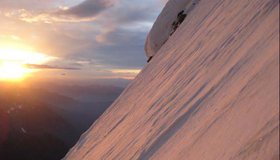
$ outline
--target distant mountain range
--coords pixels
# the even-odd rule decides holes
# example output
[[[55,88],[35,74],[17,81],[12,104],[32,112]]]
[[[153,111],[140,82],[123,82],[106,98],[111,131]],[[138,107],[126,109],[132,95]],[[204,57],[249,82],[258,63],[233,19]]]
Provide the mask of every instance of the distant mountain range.
[[[88,129],[91,124],[105,111],[117,96],[121,93],[123,89],[118,87],[93,85],[89,86],[45,84],[35,84],[31,86],[20,86],[12,84],[0,84],[0,159],[4,158],[6,160],[30,160],[34,159],[39,160],[52,160],[61,159],[74,144],[83,132]]]

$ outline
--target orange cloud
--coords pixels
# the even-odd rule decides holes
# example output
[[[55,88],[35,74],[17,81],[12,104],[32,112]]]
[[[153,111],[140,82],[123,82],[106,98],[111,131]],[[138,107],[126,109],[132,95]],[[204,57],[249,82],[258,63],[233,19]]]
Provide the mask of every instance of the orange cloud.
[[[105,10],[112,7],[116,2],[116,0],[87,0],[75,6],[68,8],[70,7],[60,7],[56,10],[47,12],[42,12],[38,13],[38,11],[33,11],[24,9],[20,9],[9,11],[4,12],[5,17],[17,18],[23,21],[30,23],[41,22],[45,23],[64,22],[79,22],[94,21],[96,18],[96,16]]]

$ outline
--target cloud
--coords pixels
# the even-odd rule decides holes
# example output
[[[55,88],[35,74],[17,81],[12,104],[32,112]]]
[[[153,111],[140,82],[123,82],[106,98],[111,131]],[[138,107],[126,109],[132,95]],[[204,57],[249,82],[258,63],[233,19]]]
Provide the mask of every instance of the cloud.
[[[45,65],[31,64],[28,64],[24,65],[28,68],[33,69],[52,69],[67,70],[80,70],[80,68],[70,67],[63,67],[57,66]]]
[[[116,1],[112,0],[87,0],[77,5],[67,9],[61,10],[55,13],[58,15],[64,15],[64,16],[68,15],[73,17],[82,18],[87,18],[94,17],[104,10],[105,10],[111,7],[115,4]]]
[[[8,11],[7,11],[3,14],[7,17],[14,17],[26,22],[32,23],[37,22],[49,23],[60,22],[77,22],[94,21],[98,15],[99,14],[103,11],[109,8],[113,7],[116,2],[116,0],[86,0],[81,3],[75,6],[71,7],[61,7],[55,10],[44,12],[29,10],[31,9],[23,9],[25,8]]]
[[[1,10],[10,9],[26,9],[39,10],[48,8],[52,8],[54,6],[55,2],[52,0],[1,0],[0,2],[0,6]],[[57,1],[62,1],[60,0],[59,0]]]
[[[147,33],[151,27],[160,9],[158,6],[158,2],[154,1],[148,4],[144,3],[140,3],[143,1],[131,0],[121,0],[116,6],[109,9],[104,12],[98,16],[95,22],[90,25],[98,25],[99,29],[97,33],[89,32],[87,34],[87,38],[89,43],[87,47],[77,52],[71,54],[70,57],[74,59],[77,58],[89,59],[95,62],[93,68],[96,68],[96,65],[106,69],[117,68],[126,69],[124,68],[133,69],[138,69],[142,67],[146,62],[146,58],[144,52],[144,44],[146,37]],[[94,37],[96,39],[91,39]]]
[[[146,62],[144,51],[143,47],[146,35],[146,31],[137,31],[131,30],[131,31],[119,28],[114,31],[108,34],[107,37],[109,43],[101,43],[97,46],[95,46],[95,42],[93,40],[92,48],[86,48],[78,53],[74,53],[66,59],[73,58],[71,59],[81,58],[86,60],[90,60],[94,63],[90,63],[95,66],[92,68],[97,68],[97,66],[107,69],[116,68],[123,69],[127,68],[128,69],[138,69],[142,67]]]
[[[90,78],[95,77],[134,77],[136,74],[129,71],[140,70],[146,63],[146,58],[144,52],[144,44],[146,36],[162,7],[161,0],[148,0],[144,2],[141,0],[86,0],[81,3],[77,4],[78,0],[75,0],[76,5],[72,7],[62,7],[54,9],[48,9],[33,10],[27,7],[22,9],[19,7],[6,13],[6,17],[0,19],[1,24],[0,29],[0,34],[4,33],[8,35],[15,35],[19,37],[26,43],[38,48],[38,52],[42,52],[60,58],[55,61],[42,66],[31,65],[28,67],[42,69],[42,72],[53,73],[62,72],[56,69],[66,69],[69,76],[72,74],[76,77],[86,77]],[[66,6],[61,3],[56,3],[60,6]],[[36,22],[36,25],[25,22]],[[7,20],[12,24],[19,24],[10,26]],[[82,23],[69,23],[71,22],[84,22]],[[74,2],[66,1],[70,4]]]

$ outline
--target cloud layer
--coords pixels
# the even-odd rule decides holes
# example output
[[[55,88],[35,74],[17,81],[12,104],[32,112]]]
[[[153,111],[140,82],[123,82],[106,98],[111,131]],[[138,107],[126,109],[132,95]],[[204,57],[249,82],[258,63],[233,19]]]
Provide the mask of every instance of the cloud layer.
[[[31,64],[28,64],[24,65],[28,68],[33,69],[52,69],[67,70],[80,70],[80,68],[68,67],[53,66],[49,65],[45,65]]]
[[[40,52],[52,55],[60,59],[44,66],[31,66],[41,68],[49,68],[62,65],[70,67],[54,67],[62,69],[79,68],[79,73],[76,72],[72,74],[86,74],[95,77],[107,77],[119,75],[125,77],[126,72],[113,73],[113,70],[137,70],[144,66],[146,62],[146,58],[144,52],[144,44],[146,36],[153,23],[163,6],[162,0],[101,0],[70,0],[66,2],[71,4],[66,6],[63,0],[43,2],[39,5],[35,0],[27,1],[29,0],[23,0],[21,5],[4,0],[0,2],[0,9],[5,8],[0,15],[0,31],[0,35],[4,35],[8,37],[12,35],[18,37],[17,43],[25,43],[34,47]],[[130,71],[127,76],[132,77]],[[47,8],[42,8],[44,4]]]

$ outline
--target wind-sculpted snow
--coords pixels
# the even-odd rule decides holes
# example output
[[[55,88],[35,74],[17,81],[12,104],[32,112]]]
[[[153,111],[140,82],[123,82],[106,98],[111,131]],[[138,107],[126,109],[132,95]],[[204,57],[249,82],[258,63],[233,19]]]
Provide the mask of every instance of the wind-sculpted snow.
[[[238,160],[242,159],[261,160],[277,160],[279,155],[279,107],[279,0],[256,0],[252,1],[246,0],[201,0],[177,30],[161,48],[152,60],[105,113],[92,126],[80,139],[64,159],[77,160],[87,159],[92,160],[130,159],[185,160]]]
[[[198,0],[171,0],[173,1],[168,1],[167,3],[158,17],[152,27],[151,30],[147,36],[145,44],[145,49],[146,55],[147,57],[151,57],[155,55],[157,51],[161,48],[168,39],[170,35],[173,30],[173,26],[177,18],[178,12],[185,11],[187,15],[188,14],[190,13],[188,11],[192,8],[194,8],[194,4],[198,4]]]

